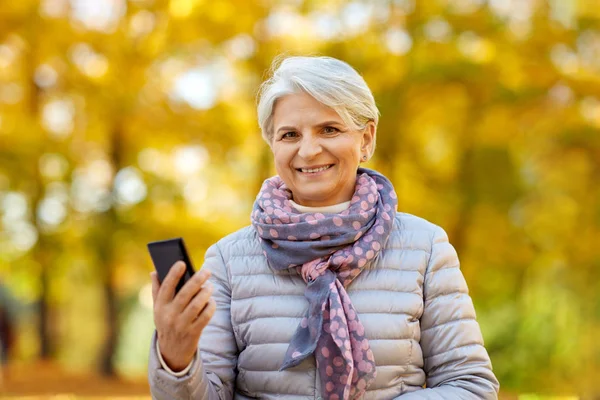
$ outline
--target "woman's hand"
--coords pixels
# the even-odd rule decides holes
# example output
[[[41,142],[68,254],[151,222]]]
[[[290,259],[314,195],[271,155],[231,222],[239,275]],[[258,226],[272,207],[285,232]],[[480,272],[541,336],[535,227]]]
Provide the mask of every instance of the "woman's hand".
[[[197,271],[175,296],[175,288],[185,270],[185,264],[180,260],[170,270],[162,284],[159,283],[156,272],[151,272],[153,303],[153,313],[161,355],[168,366],[174,371],[181,371],[191,362],[195,354],[202,331],[206,326],[216,311],[216,303],[211,296],[213,288],[211,283],[206,282],[210,275],[209,271]]]

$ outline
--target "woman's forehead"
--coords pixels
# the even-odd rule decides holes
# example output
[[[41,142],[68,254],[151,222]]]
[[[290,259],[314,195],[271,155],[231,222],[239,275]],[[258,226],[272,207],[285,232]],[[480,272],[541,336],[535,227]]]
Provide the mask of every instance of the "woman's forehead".
[[[297,93],[287,95],[277,100],[274,107],[273,116],[274,127],[277,131],[279,125],[317,125],[327,121],[335,122],[343,124],[343,120],[334,109],[323,104],[306,93]]]

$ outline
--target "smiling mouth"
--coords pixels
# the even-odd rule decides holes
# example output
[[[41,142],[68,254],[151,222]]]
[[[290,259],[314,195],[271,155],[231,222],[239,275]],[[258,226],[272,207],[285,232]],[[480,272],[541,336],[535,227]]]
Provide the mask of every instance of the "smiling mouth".
[[[324,171],[329,169],[334,166],[331,164],[329,165],[324,166],[317,168],[299,168],[296,170],[305,173],[316,173]]]

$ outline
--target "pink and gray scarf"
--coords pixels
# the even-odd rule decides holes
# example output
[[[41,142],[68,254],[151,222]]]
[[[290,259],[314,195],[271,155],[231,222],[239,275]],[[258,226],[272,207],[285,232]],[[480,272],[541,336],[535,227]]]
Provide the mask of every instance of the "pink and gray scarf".
[[[374,357],[361,322],[345,289],[377,255],[385,244],[390,234],[397,209],[397,197],[390,180],[375,171],[359,167],[357,173],[355,191],[348,209],[338,214],[308,213],[298,213],[291,204],[292,193],[278,176],[268,179],[264,182],[255,202],[251,217],[253,225],[258,233],[264,253],[271,267],[278,270],[297,268],[307,283],[305,295],[309,303],[308,315],[302,319],[289,345],[281,370],[295,366],[314,353],[322,384],[324,397],[328,399],[357,399],[363,395],[376,376]]]

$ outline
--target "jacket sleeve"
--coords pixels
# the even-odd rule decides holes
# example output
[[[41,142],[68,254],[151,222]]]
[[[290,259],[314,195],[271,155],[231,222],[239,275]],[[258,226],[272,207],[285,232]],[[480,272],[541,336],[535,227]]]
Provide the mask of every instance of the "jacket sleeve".
[[[238,350],[231,321],[230,309],[231,299],[231,289],[224,260],[217,243],[207,250],[204,264],[202,268],[210,270],[212,274],[210,280],[214,286],[213,296],[217,306],[214,316],[204,330],[199,342],[199,349],[200,357],[195,357],[190,370],[183,376],[177,377],[164,370],[160,364],[156,346],[157,336],[155,331],[150,349],[148,373],[151,396],[153,400],[232,400],[237,370],[237,360]]]
[[[427,388],[399,396],[404,400],[424,400],[477,399],[494,400],[498,399],[499,383],[492,371],[492,365],[484,344],[472,301],[469,295],[466,282],[460,269],[457,255],[444,230],[436,226],[432,240],[432,248],[424,280],[424,309],[421,319],[421,347],[423,352],[424,368],[427,377],[426,384]]]

